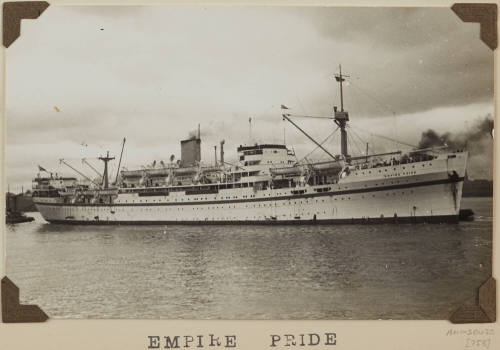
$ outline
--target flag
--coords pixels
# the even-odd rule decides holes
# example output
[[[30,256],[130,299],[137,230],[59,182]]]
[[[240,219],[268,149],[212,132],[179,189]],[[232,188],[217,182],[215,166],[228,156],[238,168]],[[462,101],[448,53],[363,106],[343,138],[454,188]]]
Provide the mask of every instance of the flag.
[[[47,170],[42,167],[39,165],[38,164],[39,171],[42,171],[47,172]]]
[[[282,104],[281,105],[281,109],[290,109],[288,107]]]

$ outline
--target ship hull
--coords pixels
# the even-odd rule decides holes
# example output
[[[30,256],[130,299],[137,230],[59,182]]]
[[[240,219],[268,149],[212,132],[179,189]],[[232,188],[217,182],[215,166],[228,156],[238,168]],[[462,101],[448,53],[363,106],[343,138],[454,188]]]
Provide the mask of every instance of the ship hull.
[[[117,205],[71,205],[55,203],[37,203],[37,208],[47,221],[53,223],[86,224],[302,224],[405,223],[428,222],[458,222],[463,179],[443,179],[426,182],[361,189],[355,189],[290,196],[273,196],[273,190],[263,191],[262,198],[240,200],[212,201],[197,204],[185,203],[140,203]]]
[[[134,221],[107,221],[59,220],[52,220],[48,223],[55,224],[88,225],[298,225],[341,225],[364,224],[405,224],[428,223],[437,224],[454,223],[458,223],[459,219],[457,215],[443,215],[439,216],[423,216],[409,217],[387,218],[370,218],[362,219],[358,218],[346,219],[331,219],[309,220],[285,220],[275,221],[271,220],[257,221],[237,221],[233,220],[223,221]]]

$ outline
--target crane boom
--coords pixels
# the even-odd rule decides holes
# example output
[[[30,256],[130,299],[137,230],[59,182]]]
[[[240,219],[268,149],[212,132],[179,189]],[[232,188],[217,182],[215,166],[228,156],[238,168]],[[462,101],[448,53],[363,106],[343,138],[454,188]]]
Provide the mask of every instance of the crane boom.
[[[60,163],[61,163],[65,165],[83,177],[98,186],[100,185],[98,184],[91,179],[87,176],[70,165],[66,162],[65,163],[64,159],[60,159]]]
[[[351,157],[351,160],[355,160],[366,159],[366,160],[369,158],[383,156],[400,154],[403,152],[401,151],[395,151],[391,152],[381,153],[368,155]]]
[[[100,174],[98,170],[93,167],[84,157],[82,160],[82,163],[86,164],[89,167],[102,179],[102,174]]]
[[[289,118],[286,114],[282,114],[283,118],[290,122],[293,125],[307,137],[313,142],[333,159],[337,160],[338,159],[327,150],[319,143],[313,138],[303,130]]]
[[[331,120],[335,119],[335,117],[325,116],[320,116],[306,115],[290,114],[286,114],[289,116],[303,118],[323,119],[327,119]]]

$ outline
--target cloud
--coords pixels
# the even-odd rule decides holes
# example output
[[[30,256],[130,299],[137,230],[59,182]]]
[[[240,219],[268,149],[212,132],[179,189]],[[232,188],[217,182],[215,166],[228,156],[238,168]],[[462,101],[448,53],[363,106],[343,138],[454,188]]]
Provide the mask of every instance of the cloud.
[[[147,7],[139,6],[104,6],[67,6],[65,10],[69,13],[73,13],[73,15],[93,16],[100,18],[112,17],[113,18],[127,16],[135,16],[140,15],[140,12]]]
[[[379,100],[384,102],[385,107],[374,100],[363,107],[355,110],[361,114],[389,115],[394,112],[399,113],[411,113],[446,106],[465,105],[478,102],[491,102],[493,95],[493,52],[479,38],[479,24],[463,23],[449,8],[345,8],[319,9],[309,8],[304,11],[296,9],[291,10],[296,16],[310,21],[320,34],[338,48],[336,53],[330,58],[344,64],[344,70],[351,73],[352,92],[346,92],[363,95],[359,87],[369,92]]]
[[[393,133],[397,126],[397,136],[417,142],[421,132],[429,128],[453,128],[466,120],[493,111],[493,53],[479,38],[479,25],[463,23],[450,9],[428,8],[423,9],[268,7],[66,7],[50,6],[37,21],[23,21],[23,35],[7,50],[7,174],[9,182],[28,182],[33,168],[40,162],[56,167],[58,158],[91,157],[108,149],[118,149],[122,138],[127,137],[125,165],[131,167],[179,154],[179,141],[201,123],[205,159],[213,160],[213,145],[226,138],[226,155],[229,160],[236,146],[250,141],[248,119],[252,117],[252,142],[282,142],[284,125],[281,119],[279,105],[283,103],[300,113],[329,115],[334,104],[339,104],[338,87],[333,78],[339,62],[350,76],[344,87],[346,107],[350,113],[352,125],[368,126],[380,133]],[[301,156],[311,151],[311,144],[290,126],[286,126],[286,140]],[[316,138],[322,139],[333,130],[333,126],[302,119],[300,125]],[[338,144],[332,141],[328,146],[335,150]],[[82,150],[82,141],[90,146]]]

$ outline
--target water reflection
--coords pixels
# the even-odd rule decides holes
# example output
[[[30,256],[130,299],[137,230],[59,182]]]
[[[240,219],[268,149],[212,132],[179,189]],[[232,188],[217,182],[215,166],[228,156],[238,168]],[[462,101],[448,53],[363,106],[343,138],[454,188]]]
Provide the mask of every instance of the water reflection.
[[[474,292],[475,288],[491,274],[491,220],[481,220],[453,225],[428,225],[256,226],[80,226],[47,224],[35,213],[36,221],[10,228],[7,233],[7,273],[20,285],[25,303],[39,303],[51,317],[212,318],[234,319],[327,318],[444,318]],[[475,201],[483,219],[491,216],[491,208],[486,201]]]

